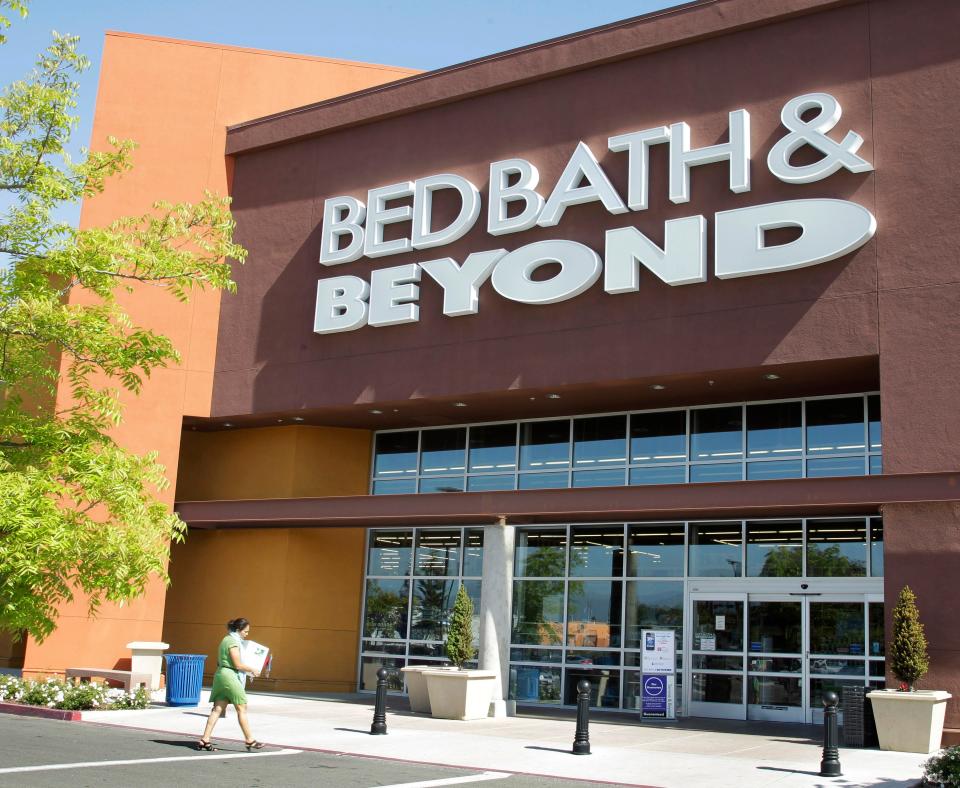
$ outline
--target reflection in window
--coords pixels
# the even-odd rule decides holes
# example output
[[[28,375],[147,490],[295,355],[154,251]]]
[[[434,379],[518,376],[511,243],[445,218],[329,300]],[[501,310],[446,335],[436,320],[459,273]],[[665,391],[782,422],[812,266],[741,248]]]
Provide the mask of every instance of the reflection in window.
[[[442,530],[425,529],[418,532],[415,559],[415,575],[447,576],[457,575],[459,571],[460,539],[460,529]]]
[[[420,479],[419,486],[419,492],[422,494],[460,492],[464,491],[464,478],[462,477],[425,477]]]
[[[572,487],[577,488],[611,486],[623,486],[625,477],[625,469],[607,469],[605,470],[575,471],[573,474],[573,482]]]
[[[802,557],[803,529],[801,521],[747,522],[747,577],[799,577],[802,573]]]
[[[466,428],[453,428],[451,429],[423,430],[421,437],[421,474],[439,474],[444,475],[462,473],[465,467]]]
[[[561,668],[550,668],[539,666],[514,666],[510,672],[509,699],[521,702],[534,702],[544,704],[554,704],[559,705],[561,701]]]
[[[738,406],[696,409],[691,411],[691,460],[718,460],[741,457],[743,453],[742,408]]]
[[[780,460],[747,462],[747,480],[799,478],[803,476],[803,461],[799,460]]]
[[[879,395],[870,395],[868,398],[868,419],[869,441],[869,451],[881,451],[882,445],[881,408]]]
[[[750,601],[748,613],[749,651],[754,652],[767,653],[798,654],[802,652],[802,605],[800,601],[792,602]]]
[[[554,472],[552,473],[529,473],[521,474],[519,478],[519,490],[545,489],[559,489],[568,487],[568,476],[567,472]]]
[[[632,463],[646,464],[682,461],[686,458],[686,412],[679,411],[633,414],[630,419],[630,459]]]
[[[742,539],[740,522],[733,523],[699,524],[691,524],[689,555],[689,575],[701,577],[738,577],[742,575],[742,560],[741,549]]]
[[[882,518],[870,518],[870,550],[871,576],[876,577],[882,577],[884,574],[883,523]]]
[[[866,533],[865,522],[862,518],[854,520],[828,520],[808,523],[807,566],[807,575],[813,577],[835,577],[864,576],[866,572]]]
[[[739,463],[716,463],[708,464],[692,465],[690,469],[690,482],[695,483],[719,482],[728,481],[740,481],[742,478],[742,465]]]
[[[563,577],[566,572],[566,528],[561,528],[517,530],[515,540],[515,576],[520,577]]]
[[[401,639],[406,638],[409,583],[408,579],[384,580],[367,579],[363,636],[378,639]]]
[[[411,494],[416,492],[417,484],[416,479],[412,478],[408,479],[401,479],[379,480],[374,481],[373,486],[373,495]]]
[[[480,577],[482,574],[483,558],[483,539],[484,533],[482,528],[471,528],[465,530],[465,542],[463,568],[463,576],[468,577]]]
[[[864,655],[864,607],[862,603],[850,602],[810,602],[810,650],[812,654],[841,655]]]
[[[578,418],[573,420],[574,452],[574,466],[579,469],[594,469],[614,464],[623,465],[626,461],[626,415],[589,418]]]
[[[630,526],[628,534],[628,561],[627,574],[631,576],[646,577],[684,577],[684,525],[680,523],[659,524]]]
[[[564,580],[519,580],[514,582],[511,640],[513,644],[550,645],[562,645],[562,636],[564,593]]]
[[[578,697],[577,683],[584,678],[590,683],[590,707],[619,708],[620,702],[620,671],[597,669],[587,669],[567,668],[564,693],[564,705],[576,705]]]
[[[570,576],[601,577],[621,576],[623,572],[623,527],[619,525],[611,527],[595,525],[574,527],[571,532],[570,563]]]
[[[885,655],[885,639],[884,602],[871,602],[869,605],[869,653],[871,657],[879,657]],[[884,675],[882,672],[878,675]]]
[[[547,470],[565,468],[569,466],[570,456],[570,420],[565,420],[531,422],[520,424],[520,452],[521,470]],[[564,487],[566,484],[566,477],[564,477]]]
[[[807,459],[807,477],[811,478],[864,475],[864,459],[862,455],[855,457],[830,457]]]
[[[568,589],[567,646],[586,647],[619,647],[622,610],[622,581],[579,580],[570,582]]]
[[[747,438],[748,456],[777,458],[799,456],[802,450],[802,406],[800,402],[785,402],[747,406]]]
[[[471,427],[469,439],[469,469],[471,473],[493,473],[516,470],[517,425],[513,423]]]
[[[376,437],[374,471],[375,476],[382,478],[389,478],[409,474],[416,474],[418,445],[418,434],[415,430],[409,432],[379,433]]]
[[[627,594],[625,610],[625,648],[643,648],[642,629],[671,629],[675,631],[677,650],[682,652],[683,596],[683,583],[679,581],[629,581],[627,585]]]
[[[371,531],[369,539],[368,563],[367,574],[374,576],[402,576],[410,573],[413,536],[411,531]]]
[[[481,491],[488,491],[511,490],[515,489],[515,475],[486,475],[472,476],[468,477],[467,490],[472,492]]]
[[[806,401],[807,452],[810,456],[863,452],[865,447],[864,402],[862,395],[857,397],[835,398]]]
[[[682,484],[686,482],[686,466],[679,465],[675,466],[657,466],[634,468],[630,470],[630,485],[669,484]]]
[[[445,635],[457,589],[459,585],[458,580],[418,579],[414,581],[411,613],[410,638],[414,640],[423,640],[442,641]]]

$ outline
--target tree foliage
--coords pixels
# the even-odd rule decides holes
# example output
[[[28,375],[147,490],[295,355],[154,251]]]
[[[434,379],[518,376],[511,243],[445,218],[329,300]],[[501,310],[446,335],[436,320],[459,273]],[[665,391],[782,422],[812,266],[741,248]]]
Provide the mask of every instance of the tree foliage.
[[[461,584],[456,597],[452,613],[445,646],[447,656],[454,665],[459,669],[474,656],[473,635],[473,605],[465,586]]]
[[[929,661],[926,638],[923,625],[919,619],[919,613],[916,603],[916,596],[909,586],[904,586],[899,595],[898,600],[893,612],[893,630],[890,651],[890,663],[891,671],[898,680],[906,684],[912,692],[915,683],[928,673]]]
[[[196,288],[234,289],[228,257],[242,262],[246,251],[233,243],[229,200],[209,194],[198,204],[156,203],[150,214],[119,219],[106,227],[79,230],[56,217],[62,206],[101,194],[110,178],[130,169],[134,142],[109,138],[109,150],[83,153],[74,161],[66,150],[76,121],[77,75],[90,65],[77,49],[77,38],[54,33],[52,43],[38,58],[32,74],[0,91],[0,501],[0,630],[28,633],[41,641],[55,629],[57,606],[79,590],[88,596],[92,614],[105,601],[124,602],[142,594],[152,575],[165,579],[170,542],[183,539],[184,523],[155,497],[168,483],[155,453],[138,456],[118,445],[110,434],[122,418],[121,391],[137,394],[152,371],[180,360],[170,339],[136,325],[118,302],[117,295],[144,287],[161,288],[182,301]],[[26,5],[18,0],[0,0],[0,33],[10,25],[10,10],[25,17]]]

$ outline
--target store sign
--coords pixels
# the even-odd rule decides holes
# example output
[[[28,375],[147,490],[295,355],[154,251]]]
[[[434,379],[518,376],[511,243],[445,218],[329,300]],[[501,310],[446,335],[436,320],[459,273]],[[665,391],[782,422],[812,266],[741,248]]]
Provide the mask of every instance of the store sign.
[[[488,281],[500,296],[522,304],[550,304],[574,298],[603,278],[604,291],[613,295],[638,291],[641,267],[672,287],[707,281],[707,217],[701,214],[665,221],[663,248],[633,226],[606,231],[602,260],[598,251],[575,241],[558,239],[534,242],[509,251],[502,248],[473,251],[462,261],[427,254],[424,261],[373,270],[369,280],[356,276],[335,276],[318,281],[314,332],[324,334],[419,321],[419,283],[424,272],[443,288],[443,314],[454,317],[478,313],[480,288]],[[491,163],[485,230],[494,237],[560,225],[567,207],[597,201],[614,216],[648,209],[650,146],[665,144],[669,147],[669,200],[678,205],[691,200],[690,174],[693,167],[725,162],[729,169],[729,189],[736,194],[750,191],[751,140],[749,112],[741,108],[729,113],[729,142],[691,149],[689,126],[684,122],[615,136],[608,139],[608,150],[625,153],[628,180],[626,200],[615,188],[589,146],[581,140],[550,193],[540,192],[537,166],[520,157]],[[480,191],[474,184],[457,174],[439,174],[369,190],[366,203],[352,196],[332,197],[324,202],[320,263],[328,266],[441,247],[460,239],[475,226],[482,212]],[[713,272],[720,279],[760,275],[811,266],[842,257],[867,243],[877,228],[872,212],[849,200],[814,198],[747,206],[714,214]],[[790,100],[782,109],[781,120],[788,133],[775,143],[767,158],[767,167],[777,179],[790,184],[815,183],[843,169],[856,173],[871,171],[872,165],[857,154],[864,138],[850,130],[839,143],[827,135],[841,118],[841,107],[833,95],[813,92]],[[433,227],[433,198],[438,191],[451,191],[459,202],[459,212],[444,228]],[[801,235],[787,244],[767,245],[766,232],[778,228],[797,228]],[[809,145],[823,155],[813,164],[791,165],[792,154]],[[534,279],[536,269],[551,264],[560,268],[550,278]]]
[[[641,652],[641,717],[675,719],[675,676],[676,654],[675,633],[671,630],[649,630],[643,629],[641,633],[643,648]]]

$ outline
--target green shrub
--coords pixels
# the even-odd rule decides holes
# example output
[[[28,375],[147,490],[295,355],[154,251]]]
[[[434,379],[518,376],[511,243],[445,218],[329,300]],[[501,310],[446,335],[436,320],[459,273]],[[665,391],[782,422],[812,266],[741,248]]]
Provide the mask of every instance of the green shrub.
[[[905,586],[900,592],[896,606],[893,612],[893,634],[890,651],[890,665],[892,673],[901,682],[907,685],[910,691],[914,691],[914,686],[929,670],[929,659],[923,624],[919,621],[919,613],[916,603],[916,597],[909,586]]]
[[[950,786],[960,786],[960,746],[953,746],[942,751],[928,760],[924,765],[924,779],[926,783]]]
[[[458,669],[462,669],[464,663],[471,659],[474,655],[473,640],[473,604],[462,583],[456,597],[453,609],[445,648],[447,656]]]
[[[129,694],[123,689],[110,688],[104,684],[75,682],[50,679],[41,681],[21,680],[8,675],[0,675],[0,700],[66,710],[119,710],[148,708],[151,700],[149,692],[141,687]]]

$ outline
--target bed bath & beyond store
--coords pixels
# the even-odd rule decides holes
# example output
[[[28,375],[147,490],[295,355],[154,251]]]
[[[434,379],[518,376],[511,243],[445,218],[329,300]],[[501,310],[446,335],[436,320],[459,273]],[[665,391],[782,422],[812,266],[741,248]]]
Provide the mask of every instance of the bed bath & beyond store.
[[[960,564],[960,452],[956,190],[957,148],[960,8],[946,0],[854,2],[729,0],[695,3],[425,74],[312,59],[276,64],[268,53],[208,47],[276,78],[290,94],[268,100],[270,80],[218,84],[237,104],[208,161],[223,161],[248,264],[236,272],[239,294],[195,309],[182,339],[208,343],[175,421],[176,505],[192,534],[173,550],[170,589],[145,600],[138,627],[184,651],[208,652],[227,618],[245,614],[276,654],[271,686],[290,691],[369,690],[374,669],[385,664],[401,691],[400,667],[443,658],[442,642],[456,590],[464,583],[477,610],[480,666],[501,671],[504,698],[523,704],[572,705],[578,680],[589,679],[595,708],[640,710],[642,630],[674,631],[679,715],[818,722],[822,692],[852,685],[884,686],[892,599],[907,582],[916,590],[931,646],[930,686],[960,695],[960,647],[948,590]],[[148,68],[150,38],[109,38],[97,117],[106,123],[105,89],[122,81],[110,67]],[[56,643],[27,646],[24,669],[56,668]],[[309,83],[281,71],[324,72],[328,93],[309,97]],[[165,57],[189,60],[196,45],[166,41]],[[109,625],[77,622],[108,645]],[[950,706],[946,726],[960,728],[960,709]]]

